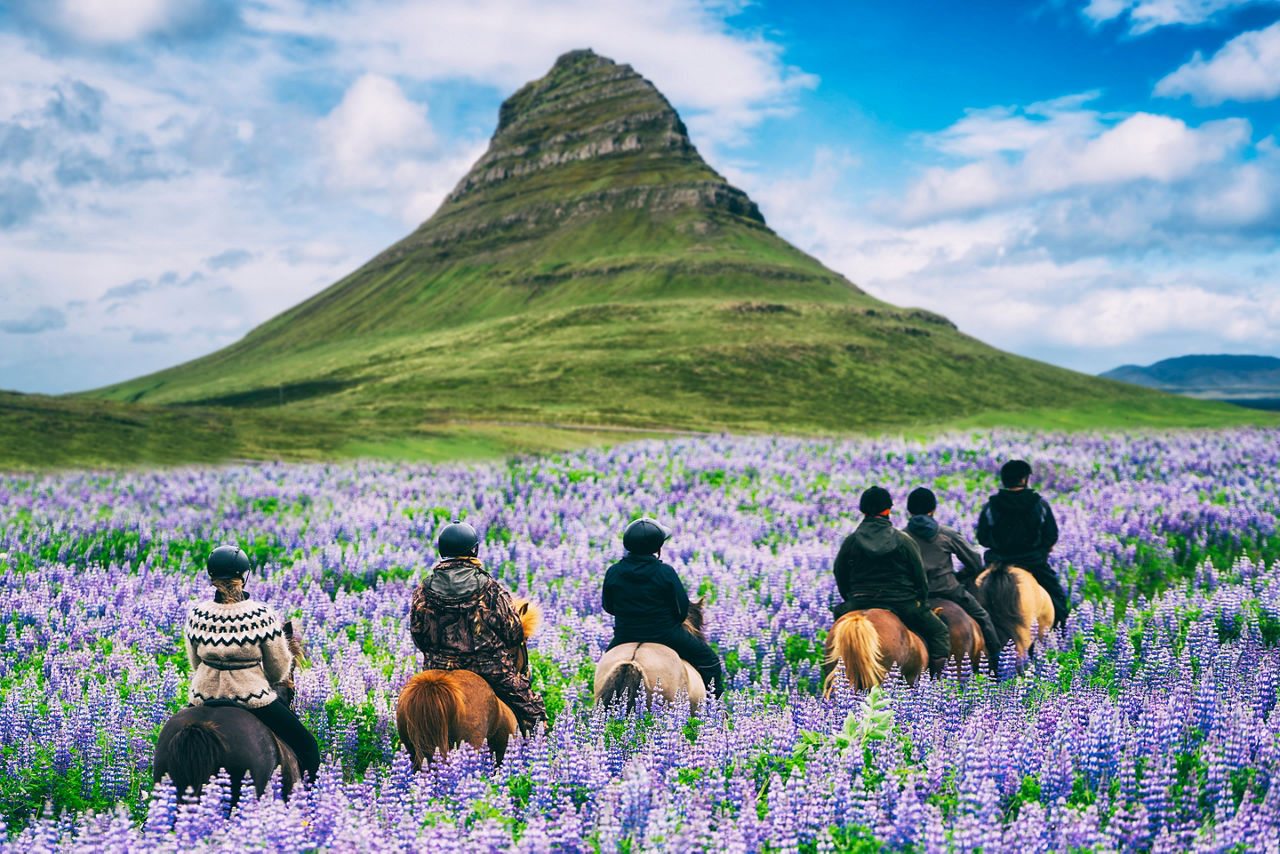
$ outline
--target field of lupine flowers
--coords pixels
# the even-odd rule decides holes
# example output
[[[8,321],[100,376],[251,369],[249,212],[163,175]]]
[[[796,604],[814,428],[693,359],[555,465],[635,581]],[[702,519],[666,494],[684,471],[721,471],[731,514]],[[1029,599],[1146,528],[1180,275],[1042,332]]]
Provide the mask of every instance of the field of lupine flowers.
[[[383,464],[269,465],[0,478],[0,846],[10,851],[249,850],[799,851],[1268,850],[1280,847],[1280,431],[1243,430],[1151,436],[988,434],[839,443],[766,438],[689,439],[468,467]],[[894,492],[898,525],[909,488],[930,484],[940,496],[939,520],[970,533],[1000,463],[1013,455],[1028,458],[1064,532],[1055,557],[1077,604],[1064,633],[1051,637],[1022,677],[957,674],[910,689],[893,680],[880,692],[820,697],[820,650],[835,589],[829,567],[863,488],[877,482]],[[162,723],[185,702],[187,665],[178,640],[187,602],[210,594],[201,566],[211,547],[240,541],[260,568],[247,587],[291,618],[306,637],[311,665],[299,674],[297,706],[328,758],[316,786],[284,803],[273,791],[227,810],[225,779],[197,803],[181,803],[171,786],[150,783],[151,747]],[[533,674],[554,719],[547,737],[516,743],[502,767],[466,748],[417,775],[395,739],[394,699],[418,662],[405,624],[411,589],[433,562],[433,532],[458,517],[483,531],[482,557],[501,580],[545,609],[544,630],[531,642]],[[726,660],[730,690],[693,718],[685,706],[631,714],[592,706],[589,677],[611,631],[598,594],[604,568],[620,554],[620,529],[640,513],[668,519],[677,532],[663,555],[707,601],[707,637]]]

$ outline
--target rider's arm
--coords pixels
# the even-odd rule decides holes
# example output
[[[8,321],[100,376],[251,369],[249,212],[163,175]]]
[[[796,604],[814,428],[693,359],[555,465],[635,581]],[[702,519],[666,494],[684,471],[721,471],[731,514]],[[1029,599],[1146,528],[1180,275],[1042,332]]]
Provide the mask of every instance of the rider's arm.
[[[196,654],[195,645],[190,639],[188,630],[190,625],[190,616],[188,616],[188,622],[184,625],[183,634],[183,645],[186,652],[192,673],[201,662],[200,657]]]
[[[957,532],[948,538],[951,546],[950,550],[960,561],[965,569],[959,574],[963,577],[976,577],[984,568],[980,555]]]
[[[980,514],[976,531],[976,538],[979,544],[987,548],[994,548],[994,541],[992,537],[993,518],[992,517],[993,513],[989,502],[983,508]]]
[[[268,612],[269,627],[264,630],[264,634],[275,633],[261,642],[262,665],[269,685],[288,679],[292,666],[293,660],[287,640],[284,636],[281,622],[273,610]]]
[[[1041,499],[1041,504],[1044,515],[1040,532],[1040,546],[1047,551],[1057,543],[1059,536],[1059,530],[1051,508],[1046,500]]]
[[[917,590],[917,595],[922,603],[928,598],[928,581],[918,546],[908,534],[900,533],[901,548],[906,556],[910,569],[910,573]]]
[[[853,556],[854,548],[854,542],[851,535],[844,540],[833,565],[833,571],[839,592],[843,600],[848,600],[852,591],[852,586],[851,582],[854,568]]]
[[[689,601],[686,589],[676,573],[669,565],[663,564],[663,574],[670,589],[672,611],[678,622],[683,623],[688,615]]]
[[[490,582],[484,594],[488,604],[486,619],[487,624],[495,633],[503,646],[509,648],[518,646],[525,641],[524,628],[510,595],[496,582]]]

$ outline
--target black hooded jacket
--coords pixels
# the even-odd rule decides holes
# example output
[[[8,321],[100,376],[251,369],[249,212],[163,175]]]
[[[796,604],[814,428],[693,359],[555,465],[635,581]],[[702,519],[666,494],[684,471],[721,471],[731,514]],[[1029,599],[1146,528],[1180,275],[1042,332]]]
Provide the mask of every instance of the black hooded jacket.
[[[609,568],[605,575],[602,592],[603,609],[615,617],[615,634],[628,636],[640,633],[664,631],[682,624],[688,615],[689,601],[686,589],[673,568],[654,555],[629,553]]]
[[[1059,532],[1050,505],[1031,488],[1013,490],[1002,489],[988,500],[980,515],[976,534],[978,542],[989,549],[984,556],[986,563],[1005,562],[1037,564],[1046,562],[1049,552],[1058,540]]]
[[[958,588],[960,578],[976,577],[983,569],[982,559],[957,531],[939,524],[931,515],[912,515],[905,530],[918,545],[931,593],[949,593]],[[957,577],[952,556],[959,558],[964,568],[961,576]]]
[[[918,547],[910,536],[894,528],[892,522],[885,516],[868,516],[844,541],[836,558],[833,569],[840,594],[847,601],[856,596],[869,596],[879,600],[898,601],[919,600],[922,604],[927,599],[928,585]]]

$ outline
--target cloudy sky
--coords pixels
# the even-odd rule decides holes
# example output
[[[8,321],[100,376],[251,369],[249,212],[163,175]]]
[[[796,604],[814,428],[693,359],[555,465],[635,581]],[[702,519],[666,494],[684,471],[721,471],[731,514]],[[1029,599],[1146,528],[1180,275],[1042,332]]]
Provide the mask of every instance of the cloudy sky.
[[[1280,353],[1280,2],[1216,0],[1044,0],[1040,2],[763,2],[655,0],[7,0],[0,13],[0,388],[52,393],[91,388],[184,361],[226,345],[274,314],[337,280],[425,219],[484,149],[504,96],[545,71],[564,50],[587,46],[641,71],[674,101],[707,161],[754,197],[774,229],[881,299],[941,311],[967,332],[1002,348],[1089,372],[1189,353]]]

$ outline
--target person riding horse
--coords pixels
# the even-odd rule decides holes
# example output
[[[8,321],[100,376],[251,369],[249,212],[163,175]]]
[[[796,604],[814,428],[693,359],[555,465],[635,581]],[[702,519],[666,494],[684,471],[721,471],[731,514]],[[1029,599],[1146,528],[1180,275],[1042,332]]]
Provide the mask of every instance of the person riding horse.
[[[436,544],[441,558],[428,577],[414,590],[410,611],[410,632],[415,645],[423,654],[423,670],[470,670],[484,679],[495,693],[515,714],[522,732],[527,735],[547,723],[544,702],[532,691],[530,673],[518,665],[514,651],[525,642],[525,630],[509,593],[487,571],[478,557],[479,539],[476,530],[469,524],[456,522],[443,527]]]
[[[955,530],[939,524],[934,518],[937,505],[936,495],[927,487],[918,487],[908,495],[907,508],[911,516],[904,531],[916,542],[928,580],[929,596],[954,601],[978,624],[983,637],[989,659],[994,659],[999,654],[1000,646],[995,629],[987,612],[962,583],[979,575],[984,567],[976,550]],[[959,559],[964,570],[957,575],[952,556]]]
[[[1063,623],[1069,611],[1069,601],[1057,574],[1048,564],[1048,555],[1058,539],[1059,531],[1049,503],[1027,485],[1033,468],[1025,461],[1016,458],[1005,463],[1000,470],[1002,488],[987,501],[980,515],[976,533],[978,542],[988,549],[983,557],[987,565],[1012,564],[1024,569],[1044,588],[1053,605],[1055,626]]]
[[[837,618],[853,610],[882,609],[892,611],[908,628],[921,636],[927,646],[930,672],[937,674],[942,671],[951,652],[948,628],[927,606],[929,587],[918,546],[910,536],[894,528],[889,518],[892,502],[891,494],[881,486],[871,486],[860,495],[859,509],[865,516],[857,529],[843,541],[832,568],[843,602],[831,608]]]
[[[626,554],[606,571],[602,591],[603,608],[615,618],[614,635],[606,650],[628,643],[653,643],[667,646],[696,669],[709,689],[719,698],[724,691],[721,661],[706,641],[691,634],[681,626],[689,615],[689,600],[686,589],[674,569],[660,559],[661,549],[671,534],[670,529],[650,517],[631,521],[624,531],[622,541]]]
[[[231,701],[252,713],[294,751],[304,777],[314,779],[320,765],[320,753],[316,740],[276,690],[292,690],[287,681],[294,661],[280,617],[267,603],[254,600],[244,591],[244,577],[251,567],[247,556],[238,546],[226,545],[214,549],[207,561],[207,571],[215,591],[214,599],[191,605],[184,628],[184,645],[192,668],[188,704],[197,706],[216,701]]]

